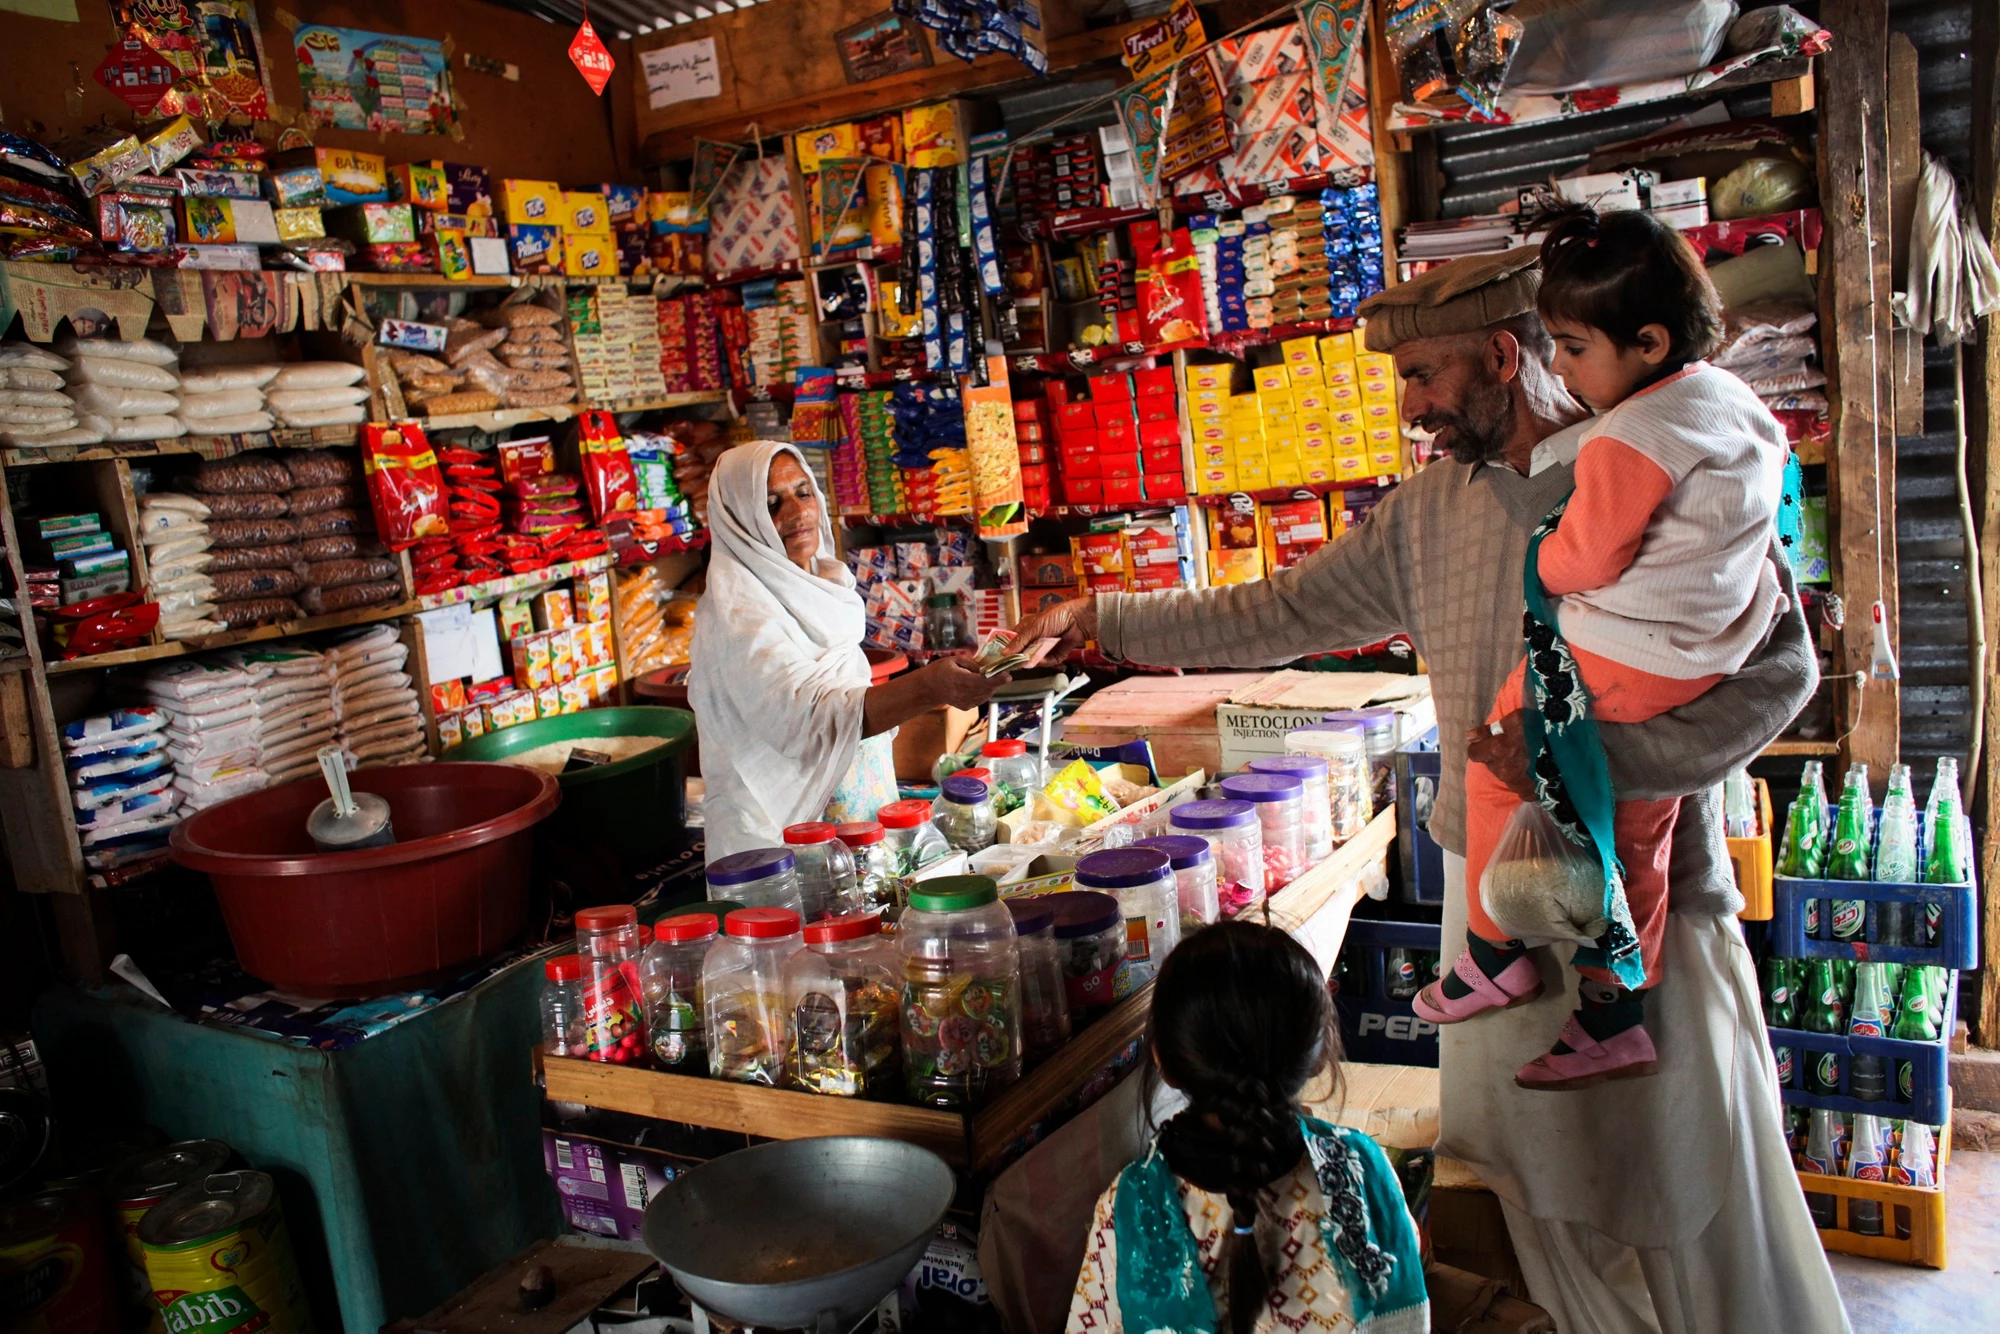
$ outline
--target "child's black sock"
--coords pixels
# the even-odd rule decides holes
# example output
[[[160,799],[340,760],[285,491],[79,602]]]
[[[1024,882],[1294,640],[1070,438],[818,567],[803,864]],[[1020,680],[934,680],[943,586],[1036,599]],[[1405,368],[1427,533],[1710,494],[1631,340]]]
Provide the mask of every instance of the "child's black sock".
[[[1646,991],[1629,990],[1585,979],[1579,985],[1580,1003],[1576,1013],[1579,1024],[1592,1038],[1602,1042],[1643,1022]],[[1573,1050],[1559,1040],[1552,1049],[1555,1054],[1564,1054]]]
[[[1468,931],[1467,948],[1484,976],[1492,980],[1526,952],[1526,947],[1520,940],[1510,940],[1494,944]],[[1471,993],[1472,988],[1456,975],[1455,970],[1444,973],[1441,985],[1444,996],[1449,999],[1459,999]]]

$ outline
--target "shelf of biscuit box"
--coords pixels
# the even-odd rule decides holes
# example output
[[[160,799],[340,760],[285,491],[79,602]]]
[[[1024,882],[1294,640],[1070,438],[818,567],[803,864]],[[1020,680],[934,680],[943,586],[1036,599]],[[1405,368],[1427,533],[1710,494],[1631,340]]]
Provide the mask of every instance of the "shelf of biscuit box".
[[[50,676],[134,664],[236,646],[242,644],[296,636],[396,619],[422,609],[415,600],[405,600],[389,605],[364,608],[231,631],[198,639],[168,642],[49,663],[46,671]]]

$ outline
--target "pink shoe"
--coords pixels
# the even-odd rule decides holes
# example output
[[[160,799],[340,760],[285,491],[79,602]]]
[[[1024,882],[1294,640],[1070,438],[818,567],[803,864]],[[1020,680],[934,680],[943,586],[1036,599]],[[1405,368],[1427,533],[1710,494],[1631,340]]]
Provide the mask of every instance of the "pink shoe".
[[[1613,1080],[1650,1076],[1657,1072],[1657,1052],[1643,1024],[1636,1024],[1601,1043],[1584,1030],[1573,1011],[1561,1031],[1560,1041],[1572,1048],[1568,1053],[1549,1052],[1524,1065],[1516,1074],[1516,1084],[1525,1089],[1544,1091],[1575,1091]]]
[[[1469,994],[1455,998],[1444,995],[1441,980],[1427,984],[1413,1000],[1413,1009],[1420,1018],[1436,1024],[1450,1024],[1464,1021],[1492,1008],[1504,1008],[1533,1001],[1542,995],[1544,988],[1539,971],[1531,956],[1525,953],[1502,970],[1497,978],[1487,979],[1468,950],[1463,951],[1453,966],[1453,973],[1472,989]]]

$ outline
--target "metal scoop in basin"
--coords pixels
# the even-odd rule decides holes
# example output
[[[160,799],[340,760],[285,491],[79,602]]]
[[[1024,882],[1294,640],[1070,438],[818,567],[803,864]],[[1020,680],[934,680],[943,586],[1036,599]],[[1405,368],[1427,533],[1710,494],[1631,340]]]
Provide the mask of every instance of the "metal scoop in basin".
[[[939,1156],[918,1146],[871,1137],[827,1137],[768,1143],[720,1157],[669,1183],[647,1208],[642,1235],[648,1248],[696,1304],[736,1321],[761,1328],[808,1329],[824,1334],[848,1329],[900,1283],[919,1259],[954,1196],[954,1174]]]
[[[308,832],[321,852],[336,852],[389,845],[395,842],[388,801],[376,794],[350,791],[344,753],[340,747],[329,745],[320,749],[315,755],[332,796],[317,805],[308,818]]]

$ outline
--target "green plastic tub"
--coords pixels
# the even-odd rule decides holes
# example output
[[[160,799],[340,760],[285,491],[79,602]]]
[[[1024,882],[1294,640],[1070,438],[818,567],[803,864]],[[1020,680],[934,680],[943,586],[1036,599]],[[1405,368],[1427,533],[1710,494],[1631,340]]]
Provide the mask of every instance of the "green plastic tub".
[[[586,746],[594,737],[651,736],[667,738],[667,744],[612,764],[558,775],[563,801],[554,814],[538,828],[538,852],[549,874],[570,887],[576,906],[623,901],[628,876],[655,864],[679,840],[685,825],[685,759],[695,740],[695,716],[685,710],[653,706],[591,709],[502,729],[468,741],[444,753],[447,761],[508,762],[515,756],[556,742],[573,741]]]

